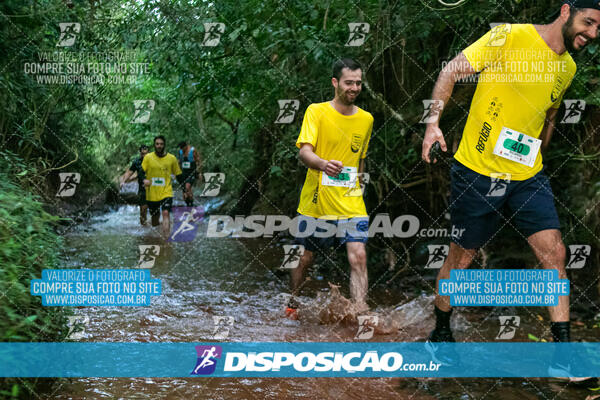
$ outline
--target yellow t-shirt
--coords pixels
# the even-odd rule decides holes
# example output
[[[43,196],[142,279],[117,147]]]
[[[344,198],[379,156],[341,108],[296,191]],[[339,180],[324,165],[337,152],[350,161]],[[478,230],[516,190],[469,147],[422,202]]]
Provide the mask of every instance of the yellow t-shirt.
[[[336,160],[341,161],[344,167],[353,167],[354,171],[358,171],[360,159],[365,159],[373,125],[373,118],[371,114],[359,108],[355,114],[348,116],[343,115],[334,109],[330,102],[311,104],[306,110],[296,146],[300,148],[302,143],[310,143],[314,148],[314,153],[324,160]],[[305,181],[301,192],[299,205],[297,210],[300,214],[317,218],[334,219],[361,217],[367,217],[365,204],[358,188],[358,192],[352,188],[326,185],[322,183],[323,172],[308,168]],[[360,187],[357,179],[355,188]]]
[[[146,201],[159,201],[169,197],[173,197],[173,193],[171,181],[171,174],[176,176],[182,173],[175,156],[169,153],[159,158],[154,151],[145,156],[142,162],[142,167],[146,174],[146,179],[151,180],[151,185],[146,188]]]
[[[480,73],[476,90],[472,100],[462,139],[455,157],[461,163],[476,172],[489,176],[493,173],[510,173],[510,180],[524,180],[532,177],[542,169],[542,155],[539,151],[532,167],[493,154],[496,142],[503,127],[519,132],[538,139],[543,128],[547,111],[550,107],[558,108],[564,94],[571,82],[576,71],[576,65],[567,51],[559,55],[549,48],[532,24],[503,24],[495,27],[474,43],[465,49],[463,53],[472,67]]]

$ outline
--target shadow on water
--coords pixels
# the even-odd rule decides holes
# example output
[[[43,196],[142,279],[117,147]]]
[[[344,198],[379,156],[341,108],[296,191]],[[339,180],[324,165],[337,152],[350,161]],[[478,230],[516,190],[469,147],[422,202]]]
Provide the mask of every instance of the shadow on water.
[[[335,286],[328,285],[326,280],[314,278],[302,298],[298,321],[281,318],[288,297],[287,276],[275,272],[281,263],[281,256],[270,239],[205,238],[207,220],[202,221],[195,241],[185,243],[168,243],[161,239],[157,229],[139,226],[137,206],[122,206],[117,210],[95,217],[89,223],[79,227],[65,237],[66,249],[63,259],[65,268],[132,268],[137,265],[140,245],[160,245],[160,251],[151,270],[153,277],[162,280],[162,296],[153,297],[150,307],[89,307],[75,309],[76,314],[89,319],[79,334],[79,341],[108,342],[190,342],[214,341],[217,333],[215,317],[228,317],[228,341],[354,341],[358,327],[355,314],[347,305],[348,301]],[[464,399],[477,398],[500,399],[580,399],[593,392],[544,379],[473,379],[323,378],[285,379],[281,378],[77,378],[59,379],[52,398],[194,398],[229,399],[336,398]],[[433,326],[431,294],[423,294],[407,302],[400,293],[377,293],[376,287],[372,296],[383,301],[368,313],[380,317],[373,336],[369,341],[423,341]],[[498,315],[521,315],[521,326],[512,341],[528,341],[527,333],[548,338],[546,313],[537,308],[527,310],[483,308],[458,309],[452,319],[457,339],[467,341],[494,341],[498,331]],[[575,327],[574,336],[596,341],[591,332]]]

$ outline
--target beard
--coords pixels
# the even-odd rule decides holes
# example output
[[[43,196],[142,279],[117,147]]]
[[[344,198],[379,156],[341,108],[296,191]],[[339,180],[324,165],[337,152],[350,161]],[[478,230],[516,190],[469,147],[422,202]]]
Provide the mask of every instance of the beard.
[[[337,93],[337,97],[339,98],[340,102],[347,106],[353,105],[355,101],[358,96],[358,92],[353,98],[347,94],[350,91],[344,91],[338,88]]]
[[[565,47],[569,53],[575,53],[581,51],[585,46],[580,47],[579,49],[575,48],[574,42],[577,35],[574,31],[573,26],[573,18],[575,14],[573,11],[569,17],[569,18],[562,28],[562,32],[564,44]]]

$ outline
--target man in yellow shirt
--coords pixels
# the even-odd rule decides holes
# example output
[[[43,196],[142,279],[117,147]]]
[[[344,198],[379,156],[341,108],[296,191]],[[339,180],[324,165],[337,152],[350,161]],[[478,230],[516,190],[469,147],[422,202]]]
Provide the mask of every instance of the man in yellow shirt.
[[[350,293],[358,312],[367,310],[366,298],[367,290],[366,244],[368,233],[368,217],[360,188],[360,175],[364,170],[364,163],[373,125],[372,115],[353,104],[361,91],[362,77],[362,67],[354,60],[346,58],[334,62],[332,84],[335,90],[335,96],[331,101],[311,104],[306,110],[300,134],[296,142],[301,160],[308,168],[297,211],[300,215],[298,231],[304,233],[296,236],[296,242],[304,246],[304,252],[300,259],[299,264],[291,273],[292,297],[298,293],[302,285],[305,270],[313,263],[314,252],[328,247],[345,245],[351,269],[350,282]],[[292,298],[285,313],[294,319],[296,307]]]
[[[439,279],[449,279],[451,270],[467,268],[480,248],[492,239],[501,225],[512,225],[528,242],[544,269],[558,269],[559,278],[566,279],[565,264],[566,250],[561,238],[560,227],[549,182],[542,170],[542,150],[547,147],[553,132],[555,118],[563,96],[575,74],[576,66],[569,53],[579,51],[597,37],[600,24],[600,7],[597,0],[570,0],[561,6],[559,18],[547,25],[507,24],[496,26],[452,60],[439,76],[431,98],[447,104],[456,80],[479,72],[479,79],[461,141],[451,169],[451,217],[453,228],[465,232],[460,236],[453,236],[448,257],[437,275],[435,309],[436,327],[428,339],[427,348],[440,363],[452,364],[454,355],[437,352],[439,346],[434,342],[454,342],[449,322],[451,310],[448,296],[439,296]],[[551,321],[551,331],[554,341],[570,341],[569,296],[560,296],[558,306],[548,307]],[[437,120],[427,124],[421,157],[429,163],[431,146],[437,141],[446,152],[446,144]],[[508,208],[510,218],[504,218],[501,213],[502,208]]]
[[[158,226],[160,214],[162,213],[162,233],[165,237],[169,235],[170,231],[170,213],[173,203],[173,192],[171,179],[171,175],[180,176],[182,172],[175,156],[165,151],[166,141],[164,136],[158,136],[154,138],[154,145],[155,151],[146,155],[142,162],[142,169],[144,170],[146,177],[144,184],[146,188],[146,198],[152,221],[152,226]]]

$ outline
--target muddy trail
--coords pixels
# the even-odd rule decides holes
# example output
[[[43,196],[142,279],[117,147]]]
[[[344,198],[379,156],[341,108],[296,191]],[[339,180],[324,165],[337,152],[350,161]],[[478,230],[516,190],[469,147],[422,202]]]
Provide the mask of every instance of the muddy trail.
[[[325,268],[315,268],[310,274],[311,279],[300,299],[299,320],[292,320],[282,317],[289,294],[287,275],[278,270],[282,261],[281,246],[270,239],[205,238],[207,219],[201,220],[198,236],[191,242],[166,242],[154,228],[139,226],[138,207],[123,205],[111,211],[97,215],[65,236],[64,268],[131,268],[138,262],[140,245],[159,245],[160,251],[151,270],[152,276],[162,281],[162,295],[153,297],[151,307],[81,307],[74,310],[78,322],[71,336],[72,340],[87,342],[202,342],[218,340],[219,335],[223,341],[327,342],[364,340],[376,342],[403,341],[424,341],[433,324],[433,294],[424,292],[416,294],[410,280],[406,279],[393,289],[376,286],[369,293],[372,308],[367,314],[378,317],[372,338],[357,340],[358,322],[347,298],[347,279],[332,283]],[[130,398],[280,399],[285,398],[368,399],[581,399],[595,392],[549,379],[353,378],[61,378],[47,393],[48,398]],[[521,315],[521,324],[512,341],[530,341],[529,334],[542,338],[549,338],[547,312],[539,308],[480,308],[458,308],[452,317],[456,338],[460,341],[497,341],[500,315]],[[575,337],[591,341],[595,340],[593,331],[575,323],[572,330]],[[209,211],[219,205],[216,200],[202,205]],[[436,271],[430,272],[423,277],[433,285]],[[347,268],[345,257],[339,257],[342,268]]]

